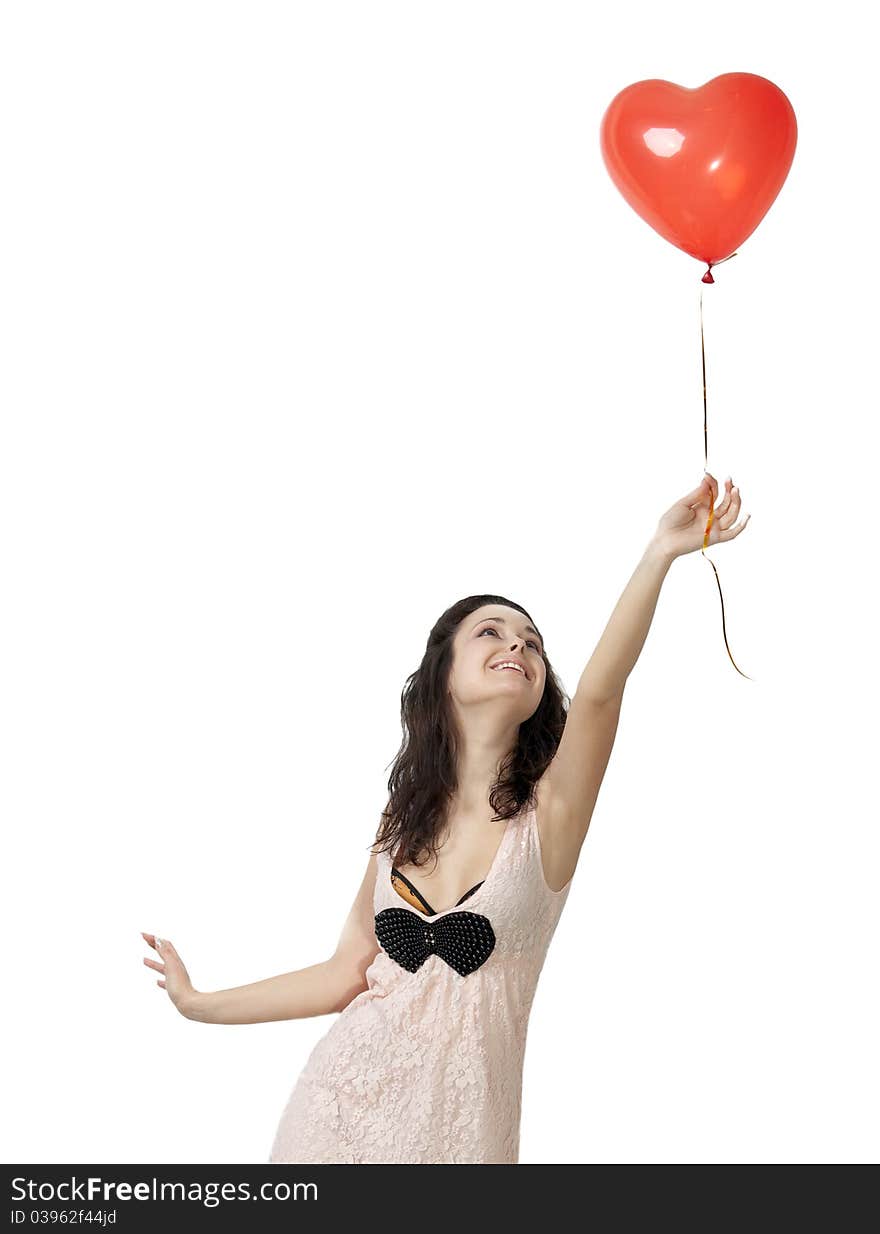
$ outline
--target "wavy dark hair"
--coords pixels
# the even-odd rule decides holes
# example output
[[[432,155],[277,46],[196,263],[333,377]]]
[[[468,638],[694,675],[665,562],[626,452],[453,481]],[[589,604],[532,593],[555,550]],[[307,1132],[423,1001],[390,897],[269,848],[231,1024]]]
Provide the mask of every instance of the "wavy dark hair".
[[[390,795],[373,847],[382,851],[399,849],[400,863],[419,865],[422,852],[436,857],[436,843],[457,786],[457,768],[460,737],[447,689],[453,656],[453,638],[462,621],[472,612],[486,605],[502,604],[520,611],[538,628],[524,607],[501,596],[490,594],[464,597],[446,610],[431,629],[421,664],[407,679],[401,697],[402,742],[387,783]],[[520,724],[516,746],[503,761],[488,800],[499,821],[513,817],[525,806],[532,806],[536,786],[556,752],[564,729],[570,701],[543,650],[546,677],[542,699],[533,715]]]

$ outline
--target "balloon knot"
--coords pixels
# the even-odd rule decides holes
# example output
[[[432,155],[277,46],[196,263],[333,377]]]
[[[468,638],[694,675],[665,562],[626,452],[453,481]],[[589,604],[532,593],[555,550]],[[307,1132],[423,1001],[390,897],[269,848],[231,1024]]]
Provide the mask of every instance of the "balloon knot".
[[[703,276],[701,282],[709,284],[714,284],[714,279],[711,272],[711,262]]]

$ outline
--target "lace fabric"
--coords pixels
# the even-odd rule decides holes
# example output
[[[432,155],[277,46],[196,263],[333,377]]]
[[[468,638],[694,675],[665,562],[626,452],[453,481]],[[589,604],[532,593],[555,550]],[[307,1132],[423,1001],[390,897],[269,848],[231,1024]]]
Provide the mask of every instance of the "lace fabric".
[[[510,1164],[518,1162],[523,1066],[529,1015],[542,966],[572,883],[555,892],[544,881],[535,809],[531,807],[508,821],[491,871],[462,907],[488,918],[496,940],[489,957],[464,977],[438,954],[431,954],[411,973],[381,948],[366,972],[367,988],[351,1001],[312,1050],[283,1111],[268,1161],[277,1164]],[[405,905],[392,883],[390,855],[379,853],[373,912]],[[411,909],[418,921],[431,926],[459,908],[430,915]]]

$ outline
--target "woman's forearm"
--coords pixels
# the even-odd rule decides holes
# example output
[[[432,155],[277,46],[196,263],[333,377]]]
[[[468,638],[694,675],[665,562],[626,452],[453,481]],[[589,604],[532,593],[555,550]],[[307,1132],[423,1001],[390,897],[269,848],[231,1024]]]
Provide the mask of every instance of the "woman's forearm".
[[[658,542],[651,540],[621,596],[591,657],[583,671],[577,689],[579,695],[603,702],[621,695],[628,677],[639,657],[652,621],[660,591],[673,558]]]
[[[188,1018],[206,1023],[235,1024],[249,1024],[312,1017],[340,1011],[364,988],[359,975],[344,972],[337,961],[331,959],[312,966],[275,976],[247,985],[211,992],[195,992],[181,1012]]]

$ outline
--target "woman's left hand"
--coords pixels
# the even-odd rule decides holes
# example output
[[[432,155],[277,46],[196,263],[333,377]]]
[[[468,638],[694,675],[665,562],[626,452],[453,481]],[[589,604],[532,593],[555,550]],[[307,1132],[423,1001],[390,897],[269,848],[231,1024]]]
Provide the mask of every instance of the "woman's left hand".
[[[702,548],[709,515],[718,494],[718,484],[714,477],[707,473],[699,487],[676,502],[660,519],[654,539],[663,552],[673,559]],[[750,515],[741,523],[734,525],[741,508],[740,492],[729,477],[725,482],[725,496],[715,509],[708,540],[709,546],[730,540],[738,536],[748,523]]]

